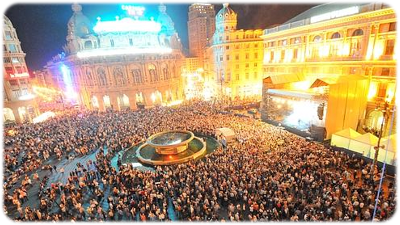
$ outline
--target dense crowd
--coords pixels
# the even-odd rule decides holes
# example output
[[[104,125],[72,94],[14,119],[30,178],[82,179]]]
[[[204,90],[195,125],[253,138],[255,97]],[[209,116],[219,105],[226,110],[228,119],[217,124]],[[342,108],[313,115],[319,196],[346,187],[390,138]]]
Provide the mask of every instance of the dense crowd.
[[[139,111],[81,112],[69,112],[42,123],[15,125],[5,128],[4,147],[4,210],[14,220],[32,221],[39,220],[110,221],[117,220],[170,221],[172,213],[178,220],[191,221],[336,221],[371,220],[373,212],[377,187],[370,175],[371,164],[347,154],[327,148],[322,145],[307,141],[286,131],[253,119],[220,112],[221,105],[204,102],[195,102],[173,107],[159,107]],[[129,165],[121,165],[118,169],[111,166],[111,158],[117,153],[157,132],[180,129],[211,136],[215,136],[215,128],[228,127],[235,131],[237,140],[199,160],[172,166],[158,166],[151,170],[138,170]],[[375,220],[385,220],[394,213],[396,202],[394,179],[385,178],[385,187],[380,197]],[[49,183],[49,178],[54,172],[64,173],[63,169],[53,165],[55,161],[73,157],[83,157],[90,154],[96,154],[96,160],[88,160],[85,164],[78,163],[73,171],[69,172],[67,181]],[[38,196],[37,204],[31,204],[28,199]],[[379,177],[380,169],[374,168],[375,180]],[[34,185],[40,186],[30,197]],[[47,174],[41,177],[38,172]],[[106,148],[108,152],[99,151]]]

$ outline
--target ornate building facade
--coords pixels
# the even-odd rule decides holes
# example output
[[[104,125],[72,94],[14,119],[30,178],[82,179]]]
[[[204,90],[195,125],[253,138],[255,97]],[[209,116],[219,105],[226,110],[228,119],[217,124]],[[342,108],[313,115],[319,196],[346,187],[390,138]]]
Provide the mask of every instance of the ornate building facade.
[[[3,76],[4,74],[3,83],[4,104],[3,111],[3,121],[7,122],[10,121],[14,121],[18,123],[25,122],[31,122],[39,113],[38,106],[35,97],[32,93],[32,88],[30,82],[30,78],[25,61],[25,54],[23,51],[15,29],[11,21],[4,14],[3,18],[4,20],[3,29]]]
[[[37,76],[48,85],[64,91],[64,101],[77,102],[84,104],[88,109],[98,109],[102,111],[111,108],[118,110],[128,108],[135,109],[139,107],[167,104],[182,99],[183,92],[181,78],[181,69],[184,59],[182,52],[182,46],[173,22],[166,11],[166,5],[158,6],[159,14],[157,19],[144,17],[144,7],[122,6],[130,14],[122,18],[118,17],[113,21],[102,21],[99,17],[96,25],[92,26],[88,18],[83,15],[81,5],[72,5],[73,15],[68,23],[68,30],[67,43],[64,47],[65,53],[60,54],[47,64],[43,70],[37,72]]]
[[[213,36],[212,43],[207,49],[207,59],[205,69],[210,77],[212,78],[215,84],[214,90],[223,96],[236,97],[243,97],[256,95],[261,96],[262,69],[263,51],[263,43],[260,37],[262,34],[262,29],[250,30],[237,30],[237,15],[229,6],[226,2],[217,14],[215,18],[216,24],[216,30]]]
[[[326,131],[326,138],[330,138],[331,134],[340,130],[348,128],[364,132],[379,130],[383,118],[382,107],[386,102],[392,107],[395,103],[396,81],[396,58],[394,50],[396,43],[396,16],[393,9],[383,4],[326,4],[315,7],[299,15],[280,26],[264,30],[263,38],[264,42],[264,71],[262,113],[263,118],[278,121],[297,128],[301,127],[301,122],[306,123],[306,130],[312,125],[324,127]],[[385,123],[387,136],[388,126],[391,116]]]
[[[211,40],[213,35],[215,31],[215,13],[214,6],[210,4],[200,3],[194,3],[189,7],[188,18],[189,16],[188,25],[189,47],[189,52],[192,57],[197,57],[199,62],[199,66],[203,68],[204,62],[204,58],[205,50],[207,46]]]

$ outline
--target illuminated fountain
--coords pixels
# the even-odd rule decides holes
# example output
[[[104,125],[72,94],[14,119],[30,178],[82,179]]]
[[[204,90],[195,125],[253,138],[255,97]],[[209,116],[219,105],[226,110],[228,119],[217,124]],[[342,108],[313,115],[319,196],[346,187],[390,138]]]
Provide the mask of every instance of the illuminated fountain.
[[[158,133],[149,137],[146,142],[139,147],[136,151],[136,155],[138,159],[141,163],[153,165],[170,165],[174,164],[183,163],[193,159],[196,159],[206,154],[207,151],[206,146],[206,142],[202,139],[195,136],[192,132],[188,131],[167,131],[165,132]]]

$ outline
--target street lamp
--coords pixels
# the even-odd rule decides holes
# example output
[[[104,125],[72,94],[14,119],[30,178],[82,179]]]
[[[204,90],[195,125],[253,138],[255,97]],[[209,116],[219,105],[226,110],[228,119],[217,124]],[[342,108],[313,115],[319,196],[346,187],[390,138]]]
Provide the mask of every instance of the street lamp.
[[[387,118],[389,114],[388,112],[392,110],[390,110],[389,102],[385,100],[384,107],[381,111],[383,114],[383,118],[381,124],[377,146],[374,147],[375,151],[375,153],[371,170],[371,178],[373,186],[375,186],[374,181],[374,171],[377,164],[378,157],[380,148],[384,148],[385,146],[382,145],[382,147],[380,144],[383,133],[383,131],[384,125],[388,118]]]

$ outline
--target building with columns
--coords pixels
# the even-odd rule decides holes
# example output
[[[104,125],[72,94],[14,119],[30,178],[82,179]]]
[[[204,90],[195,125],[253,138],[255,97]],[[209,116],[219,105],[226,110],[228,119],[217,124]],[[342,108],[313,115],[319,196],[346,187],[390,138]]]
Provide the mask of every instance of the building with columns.
[[[199,62],[199,66],[203,68],[204,62],[204,58],[205,50],[207,46],[211,41],[213,35],[215,31],[215,14],[214,5],[210,4],[202,3],[193,3],[189,8],[188,15],[189,19],[187,23],[188,27],[189,52],[191,57],[197,57]]]
[[[39,111],[36,99],[32,92],[30,77],[25,61],[25,54],[21,48],[21,44],[18,38],[16,30],[13,26],[12,22],[4,15],[3,16],[3,61],[3,96],[4,94],[3,119],[4,122],[14,121],[18,123],[25,122],[31,122],[33,118],[39,115]]]
[[[261,95],[263,48],[263,43],[260,37],[262,34],[262,29],[250,30],[237,29],[237,14],[230,8],[228,3],[225,3],[222,8],[217,14],[215,18],[216,25],[216,29],[212,39],[212,42],[206,51],[206,64],[204,69],[214,82],[214,86],[215,92],[223,96],[234,97],[262,96]]]
[[[63,101],[72,104],[82,104],[89,109],[98,109],[102,111],[112,107],[115,111],[127,108],[133,109],[171,103],[183,99],[183,93],[181,74],[181,68],[184,63],[184,57],[181,43],[173,22],[166,11],[166,5],[158,6],[159,14],[157,18],[147,18],[144,13],[145,8],[126,5],[121,6],[128,12],[126,16],[117,17],[111,21],[103,21],[98,16],[96,26],[92,26],[91,21],[83,14],[81,5],[74,4],[72,8],[73,14],[68,23],[68,31],[67,42],[64,48],[65,53],[59,54],[49,61],[42,71],[37,71],[36,76],[41,78],[39,83],[44,83],[48,87],[53,87],[63,91]]]
[[[356,4],[323,4],[310,9],[279,26],[264,30],[262,38],[264,42],[264,69],[262,115],[263,119],[276,121],[301,130],[308,130],[312,127],[326,129],[326,138],[330,138],[333,133],[347,128],[351,128],[362,133],[379,131],[383,118],[382,107],[387,103],[391,108],[395,103],[396,81],[396,56],[394,51],[396,43],[396,16],[393,8],[381,3]],[[392,118],[390,113],[385,123],[384,135],[388,134],[389,122]],[[396,118],[394,118],[393,135],[395,131]]]

